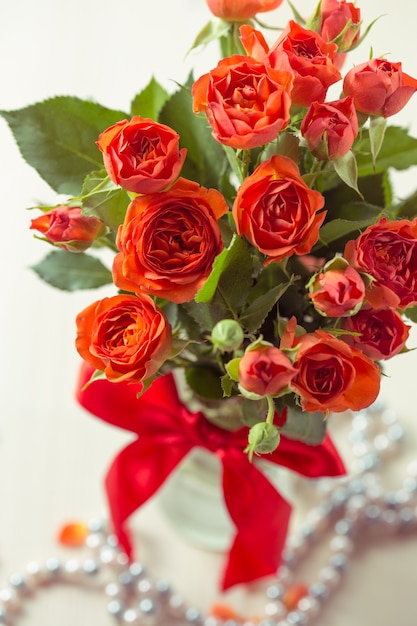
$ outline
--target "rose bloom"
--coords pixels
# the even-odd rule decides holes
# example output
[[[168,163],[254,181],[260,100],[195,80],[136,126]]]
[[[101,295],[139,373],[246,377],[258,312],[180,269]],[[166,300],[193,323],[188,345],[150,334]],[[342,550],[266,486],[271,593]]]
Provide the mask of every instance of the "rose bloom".
[[[44,213],[31,221],[30,229],[36,230],[43,234],[45,238],[51,243],[70,252],[79,253],[87,249],[104,231],[104,224],[98,217],[82,215],[82,209],[79,207],[71,207],[62,205]]]
[[[265,264],[281,260],[294,254],[301,255],[308,254],[318,239],[320,227],[324,220],[326,212],[317,213],[324,205],[324,198],[318,191],[310,189],[303,180],[297,166],[290,158],[276,155],[256,168],[252,175],[248,176],[238,190],[233,207],[233,215],[239,235],[244,235],[254,247],[267,256]]]
[[[300,129],[310,151],[320,160],[332,160],[340,158],[350,150],[358,133],[358,121],[352,97],[347,97],[340,100],[324,103],[315,102],[311,104],[302,122]]]
[[[120,253],[116,255],[113,265],[113,281],[121,289],[137,293],[142,292],[168,299],[176,303],[181,303],[191,300],[203,285],[211,271],[215,257],[221,252],[223,247],[221,235],[217,220],[228,211],[228,206],[222,195],[217,190],[201,187],[195,182],[180,178],[168,191],[136,197],[128,207],[124,222],[119,228],[116,241]]]
[[[256,61],[249,56],[235,55],[221,60],[215,69],[200,77],[192,87],[194,113],[204,112],[212,128],[215,139],[225,145],[238,149],[249,149],[261,146],[274,140],[279,132],[288,125],[290,118],[292,75],[289,71],[275,70]]]
[[[396,355],[402,351],[408,338],[411,326],[405,324],[400,314],[394,309],[375,309],[364,306],[360,311],[350,318],[345,318],[342,322],[342,328],[353,333],[359,333],[354,335],[345,334],[341,337],[345,342],[358,348],[371,359],[376,360],[386,360]]]
[[[304,28],[292,20],[281,36],[271,48],[268,55],[269,61],[272,67],[286,69],[294,73],[294,83],[291,97],[293,105],[308,106],[315,101],[324,101],[328,88],[341,79],[341,75],[334,63],[338,47],[333,43],[326,43],[318,33]]]
[[[186,156],[186,149],[179,149],[179,136],[172,128],[149,119],[135,116],[129,121],[123,120],[110,127],[100,134],[97,144],[103,155],[104,165],[109,176],[114,183],[129,191],[142,194],[154,193],[164,190],[178,177]]]
[[[215,16],[228,21],[244,21],[250,19],[256,15],[257,13],[270,11],[280,6],[283,0],[206,0],[209,9]]]
[[[359,309],[363,302],[365,295],[365,285],[359,273],[352,267],[348,265],[344,268],[336,268],[323,271],[315,275],[309,284],[310,291],[309,296],[316,310],[322,315],[332,317],[341,317],[353,315]]]
[[[248,392],[254,393],[261,396],[270,395],[274,396],[278,394],[289,385],[296,372],[289,359],[279,348],[272,346],[265,345],[254,349],[247,350],[239,363],[239,383],[242,388]]]
[[[349,241],[345,246],[344,257],[359,271],[370,275],[373,279],[366,294],[366,299],[373,308],[403,308],[417,304],[417,217],[412,220],[402,219],[389,222],[384,218],[367,228],[356,240]]]
[[[360,33],[361,15],[360,9],[356,7],[353,3],[342,0],[321,0],[320,7],[320,15],[321,19],[320,34],[323,39],[328,42],[338,39],[343,31],[342,41],[337,42],[339,51],[343,52],[347,51],[356,43],[359,38]]]
[[[358,411],[369,406],[377,399],[380,387],[380,371],[376,364],[359,350],[349,346],[341,340],[326,332],[320,330],[295,337],[296,319],[292,318],[289,323],[281,341],[281,348],[297,347],[294,365],[297,370],[297,375],[291,380],[291,386],[300,396],[302,409],[309,412],[342,412],[348,410]]]
[[[112,382],[128,381],[132,383],[139,383],[154,375],[169,355],[171,349],[172,337],[171,328],[164,315],[151,298],[145,296],[117,295],[94,302],[79,313],[76,319],[77,330],[76,349],[85,361],[98,370],[103,371],[108,380]]]
[[[407,103],[417,88],[417,80],[403,72],[401,63],[393,63],[381,58],[374,58],[351,69],[345,76],[343,84],[343,90],[346,95],[353,98],[356,109],[365,114],[387,118],[399,112]]]

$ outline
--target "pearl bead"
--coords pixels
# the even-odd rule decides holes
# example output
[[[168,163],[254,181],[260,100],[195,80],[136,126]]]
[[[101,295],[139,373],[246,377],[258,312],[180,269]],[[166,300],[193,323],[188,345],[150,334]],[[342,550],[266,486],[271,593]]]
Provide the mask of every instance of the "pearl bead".
[[[122,623],[127,624],[138,624],[139,616],[136,610],[130,608],[126,610],[125,610],[121,617],[122,619]]]
[[[330,549],[334,552],[342,552],[348,555],[352,554],[354,547],[354,543],[350,539],[345,536],[334,536],[330,542]]]
[[[299,601],[298,605],[298,609],[309,617],[315,617],[319,614],[320,610],[320,604],[318,600],[312,597],[306,596]]]
[[[273,617],[281,619],[281,618],[285,617],[285,615],[287,611],[285,607],[282,603],[278,601],[279,602],[268,602],[265,606],[265,614],[269,617]]]
[[[329,566],[324,566],[319,572],[318,576],[319,580],[327,585],[332,589],[334,589],[338,587],[341,581],[341,576],[340,572],[333,567]]]
[[[285,592],[285,586],[281,584],[276,584],[272,585],[269,585],[266,590],[266,594],[267,598],[274,600],[276,599],[280,599],[284,596]]]
[[[330,591],[328,585],[322,581],[318,581],[311,584],[308,591],[309,595],[316,599],[320,602],[324,602],[329,597]]]

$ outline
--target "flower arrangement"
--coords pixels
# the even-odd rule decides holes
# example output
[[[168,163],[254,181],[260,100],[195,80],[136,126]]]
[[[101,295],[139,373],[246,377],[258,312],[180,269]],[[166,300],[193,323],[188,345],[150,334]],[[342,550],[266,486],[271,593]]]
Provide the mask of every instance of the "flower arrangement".
[[[238,436],[238,444],[250,463],[259,455],[290,454],[300,461],[290,442],[300,442],[325,455],[328,414],[362,410],[378,397],[384,361],[406,351],[410,320],[416,320],[417,290],[417,207],[414,196],[397,202],[389,178],[389,168],[403,169],[416,164],[415,140],[405,129],[386,122],[401,110],[417,89],[417,80],[403,72],[401,63],[375,57],[346,70],[348,52],[362,43],[369,30],[361,22],[360,9],[346,0],[321,0],[306,20],[294,9],[294,17],[272,43],[257,14],[278,9],[283,0],[206,0],[215,18],[196,36],[194,48],[220,42],[221,59],[212,70],[169,93],[154,79],[133,99],[130,112],[112,110],[94,102],[61,96],[16,111],[2,111],[26,160],[56,192],[69,198],[57,206],[37,206],[41,213],[29,226],[54,249],[33,269],[54,287],[70,290],[115,285],[115,294],[92,302],[77,317],[76,347],[84,362],[82,393],[114,393],[121,403],[120,388],[137,402],[170,392],[168,377],[173,371],[183,371],[187,386],[204,404],[238,399],[240,413],[215,419],[215,427]],[[120,525],[132,510],[132,506],[120,515]],[[329,473],[342,471],[337,462]],[[328,95],[336,87],[339,97]]]

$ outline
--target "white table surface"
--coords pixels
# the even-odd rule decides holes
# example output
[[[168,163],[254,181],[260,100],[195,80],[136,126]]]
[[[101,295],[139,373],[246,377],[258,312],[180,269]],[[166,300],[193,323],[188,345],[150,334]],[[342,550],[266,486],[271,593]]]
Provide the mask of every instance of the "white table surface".
[[[56,196],[21,159],[6,124],[0,119],[2,226],[0,253],[3,285],[0,312],[2,330],[0,444],[0,588],[14,571],[24,569],[26,562],[62,552],[55,539],[58,528],[68,520],[94,518],[106,508],[102,482],[109,461],[131,437],[87,415],[73,400],[73,391],[79,362],[73,346],[75,314],[99,295],[97,291],[72,294],[56,291],[42,283],[29,268],[43,256],[45,250],[27,229],[31,215],[24,209],[39,201],[57,203]],[[214,48],[185,59],[183,54],[209,16],[203,0],[154,1],[122,0],[118,5],[90,0],[75,0],[64,5],[49,0],[27,1],[1,4],[0,17],[3,26],[0,47],[2,74],[0,109],[16,109],[60,93],[95,99],[109,107],[127,109],[133,96],[145,86],[152,73],[169,88],[169,79],[184,80],[192,64],[197,67],[196,74],[213,66]],[[319,626],[393,626],[415,626],[417,618],[416,582],[417,536],[373,541],[355,557],[343,585],[323,613]],[[189,602],[205,610],[220,596],[216,588],[223,557],[191,548],[172,531],[154,500],[135,516],[134,525],[143,559],[155,574],[167,577]],[[356,62],[366,59],[371,45],[377,57],[390,53],[390,59],[403,61],[403,70],[417,77],[417,57],[413,54],[417,5],[403,1],[402,8],[386,0],[366,0],[363,14],[366,24],[379,14],[390,14],[375,25]],[[417,457],[417,425],[415,403],[417,352],[411,352],[389,362],[381,393],[389,406],[396,409],[408,433],[402,458],[395,462],[387,480],[395,487],[408,461]],[[112,623],[105,613],[105,597],[62,587],[33,599],[20,623],[24,625],[75,624]],[[417,136],[417,96],[394,121],[408,125]],[[415,171],[394,177],[399,197],[414,188]],[[238,608],[249,611],[254,599],[246,590],[237,590],[228,598]],[[275,12],[277,23],[283,23],[290,11],[285,6]],[[301,12],[310,13],[314,4],[303,0],[297,4]],[[414,328],[408,347],[417,347],[417,333]],[[303,508],[295,511],[294,524],[300,519]]]

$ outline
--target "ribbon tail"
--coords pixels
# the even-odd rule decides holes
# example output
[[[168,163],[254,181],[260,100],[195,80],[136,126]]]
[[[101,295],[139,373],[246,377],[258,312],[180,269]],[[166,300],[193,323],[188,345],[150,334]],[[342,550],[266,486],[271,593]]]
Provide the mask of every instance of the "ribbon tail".
[[[275,574],[280,564],[282,551],[285,544],[291,513],[291,506],[279,493],[268,479],[247,458],[241,451],[229,450],[222,458],[223,466],[223,486],[226,505],[232,520],[236,527],[236,534],[229,553],[221,584],[223,591],[237,584],[250,582],[257,579]]]
[[[105,486],[113,528],[120,544],[130,559],[132,558],[133,550],[131,537],[126,525],[128,518],[158,490],[170,474],[192,447],[188,444],[168,446],[158,454],[155,449],[155,442],[146,438],[141,438],[136,440],[123,449],[115,458],[109,469],[105,479]]]

